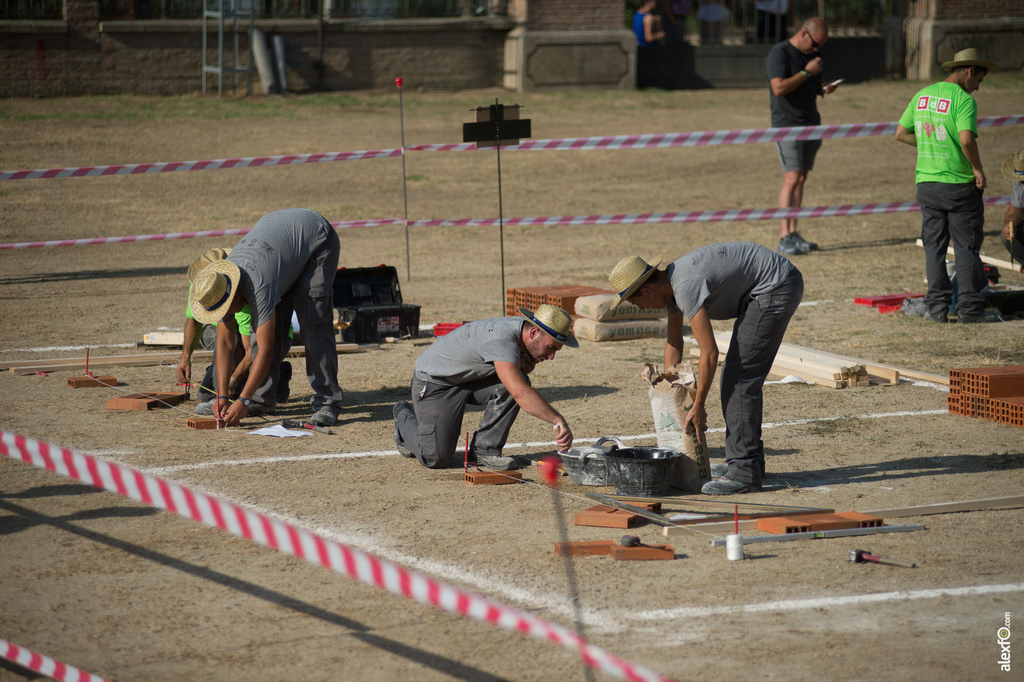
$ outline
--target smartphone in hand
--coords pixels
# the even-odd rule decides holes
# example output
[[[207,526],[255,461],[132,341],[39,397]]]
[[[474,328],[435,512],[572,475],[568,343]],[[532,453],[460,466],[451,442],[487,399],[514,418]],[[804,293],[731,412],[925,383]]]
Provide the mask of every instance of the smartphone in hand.
[[[822,85],[822,92],[826,93],[831,91],[841,83],[845,82],[846,78],[840,78],[835,80],[830,83]]]

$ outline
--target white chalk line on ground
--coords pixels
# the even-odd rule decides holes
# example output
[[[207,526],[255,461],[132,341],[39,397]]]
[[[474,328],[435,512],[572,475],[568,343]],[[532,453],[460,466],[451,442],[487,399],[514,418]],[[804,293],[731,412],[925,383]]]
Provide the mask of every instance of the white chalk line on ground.
[[[32,348],[22,348],[6,349],[0,350],[0,353],[15,352],[40,352],[63,351],[74,351],[101,348],[119,348],[136,347],[136,343],[123,343],[119,344],[99,344],[87,345],[65,346],[59,346]]]
[[[197,463],[143,468],[139,470],[152,475],[163,476],[169,473],[205,469],[222,466],[264,465],[277,463],[389,456],[399,455],[398,450],[384,450],[347,453],[326,453],[231,460],[210,461]],[[879,419],[909,416],[928,416],[948,414],[948,410],[938,409],[936,410],[909,411],[843,416],[798,419],[764,423],[761,428],[768,429],[847,419]],[[513,449],[556,446],[555,441],[537,441],[531,442],[505,444],[505,449]],[[635,435],[617,436],[624,441],[632,441],[656,438],[656,433]],[[598,438],[576,438],[573,443],[582,444],[597,442]],[[724,433],[725,427],[708,429],[708,433]],[[125,466],[139,467],[135,463],[117,462]]]
[[[819,610],[899,601],[982,595],[1024,591],[1024,583],[926,589],[741,604],[724,606],[690,607],[650,610],[609,610],[599,607],[584,607],[583,618],[588,630],[605,634],[614,634],[626,631],[636,631],[639,623],[655,622],[663,635],[665,623],[692,624],[697,619],[712,616]],[[307,524],[298,519],[246,502],[249,508],[287,524],[376,555],[406,567],[449,582],[457,581],[476,590],[501,597],[527,609],[541,609],[567,620],[573,617],[572,605],[566,595],[531,591],[484,573],[471,571],[462,566],[403,553],[381,543],[380,538],[338,529],[320,524]],[[189,488],[235,504],[242,504],[242,500],[190,484]],[[896,416],[923,413],[902,412],[890,414]]]

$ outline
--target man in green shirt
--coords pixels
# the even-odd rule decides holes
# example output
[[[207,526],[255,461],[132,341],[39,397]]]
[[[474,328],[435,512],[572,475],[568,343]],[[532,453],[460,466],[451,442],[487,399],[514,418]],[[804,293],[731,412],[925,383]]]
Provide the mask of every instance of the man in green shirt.
[[[953,60],[941,66],[951,74],[943,81],[927,87],[917,93],[900,118],[895,135],[895,140],[917,147],[916,181],[917,187],[916,197],[922,208],[922,240],[926,253],[926,273],[928,284],[925,319],[945,323],[953,297],[952,284],[946,270],[945,259],[948,246],[952,240],[956,260],[957,298],[957,320],[961,323],[980,322],[983,315],[987,280],[979,252],[983,240],[984,208],[982,194],[987,184],[977,145],[977,108],[971,93],[978,89],[986,74],[997,69],[997,64],[982,58],[978,50],[971,48],[956,53]]]

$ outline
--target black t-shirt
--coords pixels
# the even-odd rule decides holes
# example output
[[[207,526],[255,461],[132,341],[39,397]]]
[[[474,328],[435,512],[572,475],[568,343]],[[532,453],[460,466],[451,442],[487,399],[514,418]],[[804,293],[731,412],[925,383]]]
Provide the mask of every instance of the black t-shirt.
[[[821,86],[819,77],[811,76],[794,91],[782,97],[776,97],[769,85],[772,127],[781,127],[815,125],[820,125],[820,116],[817,110],[816,99]],[[821,54],[817,51],[809,55],[805,55],[797,49],[788,40],[777,44],[771,50],[767,58],[767,73],[769,80],[773,78],[788,78],[804,69],[807,63]]]

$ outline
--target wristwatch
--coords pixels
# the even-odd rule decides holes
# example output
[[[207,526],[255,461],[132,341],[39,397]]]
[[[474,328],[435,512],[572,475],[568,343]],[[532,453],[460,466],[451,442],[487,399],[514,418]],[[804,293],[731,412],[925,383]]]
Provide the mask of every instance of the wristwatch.
[[[250,407],[251,403],[251,399],[245,398],[240,397],[239,400],[247,409]]]
[[[806,70],[801,70],[800,72],[803,76],[805,81],[809,80],[810,76],[809,72]]]

